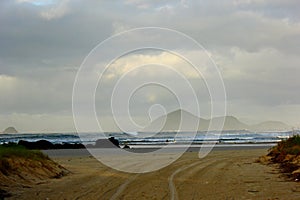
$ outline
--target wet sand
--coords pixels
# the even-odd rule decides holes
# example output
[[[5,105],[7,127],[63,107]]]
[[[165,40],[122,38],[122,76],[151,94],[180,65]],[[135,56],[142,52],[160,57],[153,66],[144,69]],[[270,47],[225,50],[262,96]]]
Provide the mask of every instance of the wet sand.
[[[121,199],[210,199],[300,199],[300,183],[287,180],[287,178],[281,174],[275,165],[265,165],[255,162],[258,157],[267,153],[267,148],[259,148],[257,149],[248,148],[235,150],[230,149],[226,150],[215,150],[203,159],[199,159],[196,150],[184,154],[180,159],[168,166],[155,172],[140,174],[132,174],[117,171],[105,166],[89,155],[84,153],[70,156],[69,153],[56,151],[55,153],[48,152],[53,159],[68,169],[73,173],[59,179],[53,179],[34,185],[30,188],[21,188],[17,191],[13,192],[14,196],[9,199]]]

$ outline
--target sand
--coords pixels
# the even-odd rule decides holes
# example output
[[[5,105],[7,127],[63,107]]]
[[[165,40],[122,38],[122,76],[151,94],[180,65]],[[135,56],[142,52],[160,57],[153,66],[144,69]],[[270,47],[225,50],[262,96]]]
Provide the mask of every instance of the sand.
[[[50,179],[37,185],[33,185],[29,188],[19,188],[18,191],[13,191],[13,195],[10,199],[116,199],[204,199],[275,199],[300,199],[300,183],[289,180],[283,175],[275,165],[265,165],[255,162],[258,157],[267,153],[267,149],[238,150],[232,150],[214,151],[204,158],[199,160],[197,152],[187,152],[178,160],[172,164],[164,168],[154,172],[142,174],[131,174],[117,171],[105,166],[92,157],[87,155],[73,156],[57,156],[52,158],[73,173],[59,179]]]

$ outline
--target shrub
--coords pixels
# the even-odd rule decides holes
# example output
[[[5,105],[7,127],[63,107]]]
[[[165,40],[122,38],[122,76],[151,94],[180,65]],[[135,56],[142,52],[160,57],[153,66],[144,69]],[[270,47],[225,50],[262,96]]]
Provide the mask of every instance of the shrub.
[[[274,156],[281,154],[285,154],[284,155],[288,154],[295,155],[299,155],[300,153],[300,135],[296,135],[292,137],[282,141],[277,144],[277,145],[272,148],[271,149],[269,155]]]

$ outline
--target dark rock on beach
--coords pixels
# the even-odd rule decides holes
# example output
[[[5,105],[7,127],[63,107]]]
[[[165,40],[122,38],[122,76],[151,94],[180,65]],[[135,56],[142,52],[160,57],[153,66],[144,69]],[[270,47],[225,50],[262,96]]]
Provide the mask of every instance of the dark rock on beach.
[[[54,144],[53,144],[50,142],[46,140],[41,140],[34,142],[29,142],[24,140],[20,140],[18,143],[18,145],[21,145],[27,148],[28,149],[54,149]]]
[[[86,146],[80,143],[63,143],[55,144],[47,140],[40,140],[33,142],[28,141],[24,140],[20,140],[17,144],[23,146],[28,149],[37,150],[42,150],[61,149],[76,149],[95,148],[116,148],[116,147],[120,148],[119,141],[113,137],[111,137],[107,139],[98,139],[95,144],[95,145],[90,144],[86,145]],[[6,143],[1,145],[6,146],[16,145],[16,143]],[[126,144],[124,148],[128,148],[130,147]]]
[[[113,148],[117,147],[120,148],[119,143],[119,141],[113,137],[111,137],[107,139],[98,139],[95,144],[96,145],[87,145],[87,148]]]
[[[121,147],[119,145],[119,141],[113,137],[110,137],[109,140],[111,143],[118,147]]]
[[[87,143],[86,148],[117,148],[115,147],[120,148],[120,144],[118,140],[113,137],[111,137],[107,139],[98,139],[93,146],[93,144],[88,144]]]
[[[119,141],[113,137],[111,137],[107,139],[98,139],[95,144],[96,145],[91,145],[91,144],[84,146],[83,144],[79,143],[68,143],[54,144],[49,141],[45,140],[39,140],[34,142],[30,142],[25,140],[20,140],[17,145],[21,145],[28,149],[48,150],[51,149],[74,149],[93,148],[113,148],[117,147],[120,148]],[[127,148],[129,148],[129,146],[124,147]]]
[[[28,149],[37,149],[41,150],[54,149],[79,149],[84,148],[86,147],[82,144],[78,143],[73,144],[67,143],[58,144],[54,144],[46,140],[41,140],[34,142],[29,142],[24,140],[20,140],[18,143],[18,145],[21,145],[27,148]]]

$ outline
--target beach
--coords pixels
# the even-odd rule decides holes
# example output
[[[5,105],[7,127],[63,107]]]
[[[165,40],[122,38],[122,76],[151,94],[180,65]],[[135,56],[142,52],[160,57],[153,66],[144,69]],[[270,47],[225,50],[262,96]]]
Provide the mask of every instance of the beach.
[[[68,175],[58,179],[50,179],[25,187],[15,188],[12,192],[13,196],[7,199],[100,199],[300,199],[300,184],[291,180],[284,176],[279,170],[276,165],[267,165],[256,162],[259,157],[267,154],[267,148],[260,148],[252,148],[236,149],[230,148],[227,150],[217,148],[210,153],[205,158],[199,159],[196,149],[187,152],[175,162],[166,167],[154,172],[137,174],[120,172],[105,166],[85,151],[79,149],[77,153],[71,154],[63,150],[49,151],[50,157],[57,162],[72,172]]]

